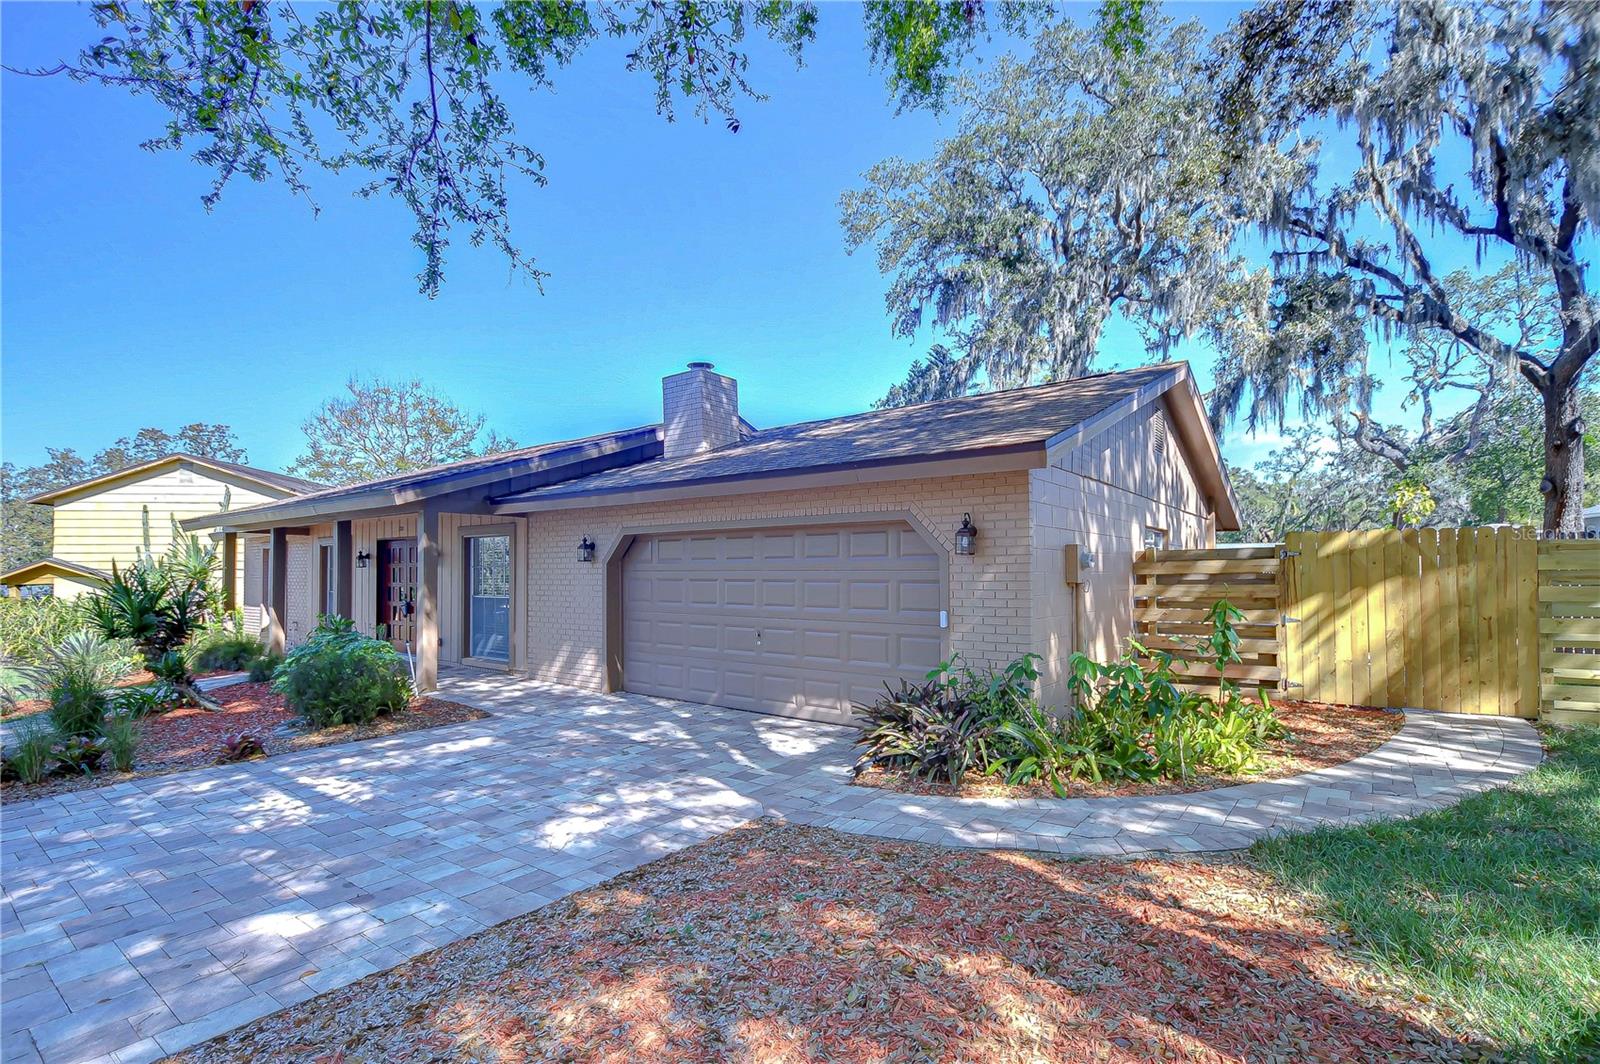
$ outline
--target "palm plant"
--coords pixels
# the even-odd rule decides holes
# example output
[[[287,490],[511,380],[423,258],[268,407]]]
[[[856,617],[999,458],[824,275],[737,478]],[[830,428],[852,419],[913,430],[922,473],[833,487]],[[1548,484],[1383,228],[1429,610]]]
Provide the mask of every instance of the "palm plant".
[[[187,700],[213,710],[221,707],[202,696],[195,687],[188,662],[181,650],[195,632],[220,613],[221,592],[215,579],[216,548],[201,543],[198,536],[184,533],[174,520],[172,542],[160,558],[147,551],[125,570],[114,566],[108,586],[91,597],[86,606],[91,621],[106,637],[132,640],[152,670],[160,669],[164,680],[172,684]]]
[[[110,640],[95,632],[78,632],[70,635],[44,653],[40,662],[20,668],[26,687],[50,703],[50,719],[62,736],[91,736],[98,733],[108,705],[110,688],[132,669],[127,643]]]

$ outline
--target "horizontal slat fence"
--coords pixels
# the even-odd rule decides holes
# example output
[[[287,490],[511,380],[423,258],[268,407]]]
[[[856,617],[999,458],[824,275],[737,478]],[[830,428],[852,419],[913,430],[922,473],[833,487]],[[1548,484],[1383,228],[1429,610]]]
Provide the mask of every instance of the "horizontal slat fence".
[[[1551,540],[1538,542],[1538,632],[1540,649],[1539,676],[1542,717],[1560,723],[1600,723],[1600,540]]]
[[[1600,722],[1600,540],[1540,540],[1531,530],[1512,528],[1421,529],[1289,534],[1284,544],[1145,552],[1134,564],[1135,637],[1147,646],[1192,660],[1194,641],[1205,632],[1204,611],[1224,597],[1244,612],[1242,662],[1228,672],[1244,684],[1281,685],[1289,696],[1332,703]],[[1186,673],[1202,683],[1215,673],[1197,662]]]
[[[1307,699],[1346,704],[1534,717],[1539,714],[1538,645],[1535,604],[1538,579],[1536,538],[1528,530],[1509,528],[1420,529],[1290,534],[1286,540],[1284,607],[1289,617],[1285,663],[1294,694]]]
[[[1273,546],[1146,551],[1134,562],[1135,639],[1152,651],[1167,651],[1184,664],[1180,674],[1194,682],[1186,686],[1214,686],[1217,678],[1215,667],[1196,658],[1195,643],[1211,630],[1205,620],[1206,613],[1219,599],[1226,599],[1245,615],[1236,625],[1240,638],[1241,663],[1229,666],[1225,674],[1245,687],[1280,687],[1282,679],[1282,612],[1279,605],[1279,549]]]

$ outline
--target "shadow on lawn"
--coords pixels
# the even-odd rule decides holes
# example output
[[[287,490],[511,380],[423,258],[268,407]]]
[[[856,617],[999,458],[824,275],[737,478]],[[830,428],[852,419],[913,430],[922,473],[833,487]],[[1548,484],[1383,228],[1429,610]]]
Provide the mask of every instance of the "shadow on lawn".
[[[1548,758],[1537,770],[1506,787],[1417,818],[1358,827],[1334,828],[1257,843],[1251,859],[1289,891],[1314,897],[1329,919],[1347,925],[1354,952],[1378,969],[1404,994],[1426,996],[1452,1015],[1451,1024],[1490,1040],[1513,1059],[1600,1060],[1600,1024],[1595,1015],[1600,993],[1600,729],[1591,727],[1547,733]]]

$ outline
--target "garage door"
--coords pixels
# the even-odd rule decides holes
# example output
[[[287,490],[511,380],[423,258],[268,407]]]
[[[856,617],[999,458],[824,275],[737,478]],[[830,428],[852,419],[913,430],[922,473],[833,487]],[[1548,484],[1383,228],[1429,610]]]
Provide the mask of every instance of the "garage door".
[[[943,607],[938,556],[908,524],[678,533],[638,538],[623,560],[623,676],[627,691],[818,720],[849,722],[851,701],[870,701],[898,677],[920,680],[941,659],[940,611]]]

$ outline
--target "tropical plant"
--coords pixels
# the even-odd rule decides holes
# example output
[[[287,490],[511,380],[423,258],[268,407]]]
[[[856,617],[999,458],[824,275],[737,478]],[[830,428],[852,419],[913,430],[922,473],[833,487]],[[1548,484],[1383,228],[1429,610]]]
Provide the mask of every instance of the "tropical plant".
[[[37,663],[48,649],[60,643],[66,636],[89,626],[89,620],[77,601],[48,596],[27,600],[0,596],[0,659],[22,664]]]
[[[128,772],[132,770],[141,731],[133,716],[122,713],[112,713],[107,716],[101,728],[101,737],[106,754],[110,757],[114,770],[120,772]]]
[[[105,754],[105,746],[99,738],[84,735],[58,738],[49,751],[55,766],[53,771],[62,775],[91,775],[98,767]]]
[[[266,756],[265,748],[258,738],[249,734],[243,734],[224,743],[217,759],[218,764],[233,763]]]
[[[957,785],[972,771],[1014,784],[1045,783],[1064,796],[1069,780],[1148,780],[1191,777],[1203,769],[1236,774],[1252,769],[1261,747],[1283,732],[1268,702],[1258,705],[1243,698],[1223,670],[1239,661],[1240,639],[1234,626],[1243,614],[1224,600],[1207,611],[1211,629],[1192,649],[1219,674],[1216,698],[1183,690],[1173,655],[1134,644],[1117,662],[1099,663],[1079,653],[1071,658],[1069,686],[1078,701],[1075,711],[1060,714],[1039,705],[1034,695],[1038,655],[1028,654],[1000,670],[979,672],[954,659],[940,664],[921,685],[903,682],[870,705],[855,707],[864,726],[856,744],[865,748],[853,767],[856,774],[877,767]]]
[[[12,733],[12,740],[5,751],[0,769],[0,777],[8,781],[14,780],[26,784],[33,784],[41,780],[52,763],[51,749],[57,740],[56,732],[48,723],[37,718],[23,718],[8,726]]]
[[[324,615],[307,641],[293,649],[274,673],[273,688],[284,696],[288,707],[314,728],[367,723],[379,716],[404,709],[413,694],[404,659],[390,644],[362,636],[348,619]]]
[[[50,717],[56,729],[64,736],[85,736],[97,734],[108,705],[108,690],[132,669],[128,644],[107,639],[97,633],[85,631],[71,634],[46,652],[40,663],[19,669],[27,692],[48,702]]]
[[[151,684],[123,687],[111,692],[109,709],[112,714],[134,719],[138,719],[158,713],[183,701],[182,695],[169,684],[160,681]]]
[[[208,622],[221,616],[222,594],[216,576],[216,548],[202,543],[197,535],[184,533],[174,518],[170,545],[160,558],[147,551],[126,569],[114,564],[111,578],[104,589],[89,597],[85,607],[94,625],[108,637],[131,640],[139,649],[148,667],[180,692],[186,700],[213,710],[220,708],[196,689],[184,648],[191,636]]]

